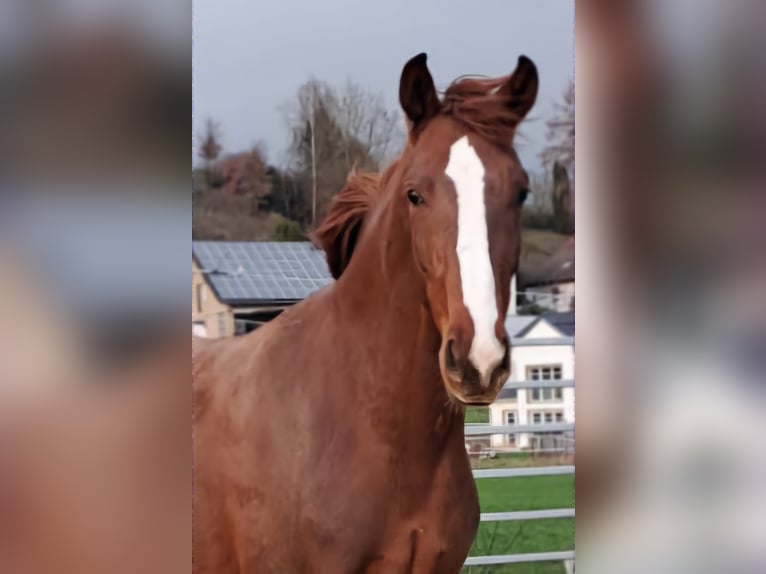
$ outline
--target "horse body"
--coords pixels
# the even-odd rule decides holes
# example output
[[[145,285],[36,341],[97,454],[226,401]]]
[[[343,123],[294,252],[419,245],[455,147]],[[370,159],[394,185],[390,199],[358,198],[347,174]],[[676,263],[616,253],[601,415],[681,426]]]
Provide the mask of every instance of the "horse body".
[[[380,245],[371,245],[337,284],[284,312],[280,317],[246,337],[221,342],[196,358],[201,368],[195,373],[195,452],[208,453],[195,464],[195,496],[204,506],[195,506],[195,572],[457,572],[474,536],[478,518],[476,493],[464,445],[462,411],[452,408],[438,371],[438,333],[415,291],[422,288],[411,262],[389,255],[396,282],[390,289],[358,290],[358,279],[381,286],[383,264],[374,260]],[[380,349],[400,349],[395,355],[381,356]],[[231,370],[236,356],[242,362],[224,376],[220,369]],[[385,294],[378,301],[373,293]]]
[[[409,139],[403,153],[382,175],[352,175],[314,236],[323,248],[336,282],[248,336],[201,345],[194,350],[194,455],[193,569],[196,574],[254,573],[259,574],[452,574],[460,571],[479,524],[478,500],[464,444],[464,404],[489,404],[497,396],[510,371],[510,344],[503,324],[510,297],[510,280],[518,265],[521,205],[528,180],[510,143],[516,126],[530,109],[537,93],[537,68],[522,56],[515,74],[494,80],[464,80],[453,84],[439,100],[423,53],[406,63],[400,84],[400,100],[409,122]]]

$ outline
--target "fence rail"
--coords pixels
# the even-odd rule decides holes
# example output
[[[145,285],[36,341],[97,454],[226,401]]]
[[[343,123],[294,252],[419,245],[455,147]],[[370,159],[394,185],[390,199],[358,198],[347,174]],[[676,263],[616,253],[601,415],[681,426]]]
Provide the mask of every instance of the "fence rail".
[[[515,338],[511,338],[511,346],[523,347],[524,346],[574,346],[574,337],[535,338]]]
[[[498,512],[494,513],[482,513],[480,520],[484,522],[515,521],[530,520],[553,518],[573,518],[575,515],[575,509],[551,509],[531,511]]]
[[[575,427],[574,423],[555,423],[524,425],[493,425],[477,423],[465,425],[465,437],[487,436],[498,434],[509,434],[559,432],[574,431]]]
[[[466,559],[464,566],[488,566],[540,562],[553,562],[572,561],[576,558],[574,550],[531,553],[477,556],[472,556]],[[469,424],[465,425],[465,437],[478,437],[505,434],[571,432],[575,430],[575,423],[547,423],[534,425],[509,425]],[[510,478],[575,474],[575,467],[571,465],[558,466],[485,469],[473,470],[473,477],[477,480],[492,478]],[[483,523],[529,520],[575,518],[575,508],[562,508],[525,511],[482,513],[480,519]],[[504,385],[504,389],[554,388],[558,387],[571,388],[575,386],[575,380],[526,380],[509,382]],[[512,344],[517,346],[574,345],[574,337],[548,339],[513,339]]]
[[[506,382],[503,388],[520,390],[534,388],[573,388],[575,385],[575,381],[571,379],[553,379],[551,380],[534,380],[512,381]]]
[[[465,566],[501,565],[506,564],[521,563],[575,560],[575,551],[559,551],[557,552],[529,553],[525,554],[501,555],[468,557],[464,563]]]
[[[562,465],[562,466],[511,468],[485,469],[478,469],[473,471],[474,479],[495,478],[508,478],[521,477],[544,476],[574,474],[576,467],[569,465]]]

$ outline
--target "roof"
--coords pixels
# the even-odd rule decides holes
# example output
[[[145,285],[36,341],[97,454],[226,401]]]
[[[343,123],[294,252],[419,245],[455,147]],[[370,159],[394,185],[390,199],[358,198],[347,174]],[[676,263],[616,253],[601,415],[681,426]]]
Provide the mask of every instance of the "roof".
[[[516,315],[508,316],[505,322],[506,330],[512,338],[519,338],[527,336],[532,329],[541,321],[545,321],[558,331],[565,337],[575,337],[575,313],[571,311],[569,312],[555,312],[551,311],[539,316],[531,315]]]
[[[524,288],[529,287],[550,285],[560,283],[567,283],[575,281],[575,249],[574,236],[567,240],[548,258],[541,264],[533,268],[526,270],[520,280]]]
[[[575,335],[575,314],[573,311],[565,312],[551,312],[543,313],[542,317],[546,320],[565,336],[572,337]]]
[[[539,317],[532,315],[508,315],[505,320],[505,325],[508,335],[512,338],[523,336],[523,334],[532,324],[536,323]]]
[[[239,242],[193,241],[192,246],[193,255],[220,301],[232,305],[239,305],[278,302],[292,302],[304,299],[316,291],[332,283],[333,279],[327,266],[324,253],[309,242]]]

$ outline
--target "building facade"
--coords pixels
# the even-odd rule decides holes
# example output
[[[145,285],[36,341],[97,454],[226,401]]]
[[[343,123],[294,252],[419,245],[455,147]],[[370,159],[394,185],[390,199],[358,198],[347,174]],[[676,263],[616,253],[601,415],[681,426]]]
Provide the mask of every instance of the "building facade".
[[[235,335],[234,313],[231,307],[220,300],[216,293],[207,280],[205,275],[196,260],[192,259],[192,331],[194,335],[206,338],[210,337],[215,338]]]
[[[297,303],[333,281],[326,263],[324,253],[308,242],[250,242],[194,241],[192,248],[192,329],[194,334],[203,337],[220,337],[244,334],[273,319],[285,309]]]
[[[522,340],[545,339],[562,339],[562,344],[531,345],[517,344],[512,351],[511,381],[538,381],[573,380],[575,364],[574,357],[574,344],[567,338],[572,336],[563,332],[547,318],[527,318],[531,321],[511,337]],[[510,425],[529,426],[557,423],[575,423],[575,392],[573,387],[546,386],[526,389],[504,389],[497,401],[489,407],[489,421],[491,425]],[[564,433],[557,432],[551,435],[540,433],[523,433],[512,435],[492,435],[491,444],[494,449],[542,449],[543,444],[568,440]],[[545,440],[549,436],[560,437],[555,440]]]

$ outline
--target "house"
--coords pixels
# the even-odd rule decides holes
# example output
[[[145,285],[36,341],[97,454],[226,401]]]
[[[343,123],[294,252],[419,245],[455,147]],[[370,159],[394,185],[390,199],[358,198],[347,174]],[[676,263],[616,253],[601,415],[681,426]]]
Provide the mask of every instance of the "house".
[[[228,305],[219,299],[195,258],[193,256],[192,263],[192,333],[199,337],[220,337],[233,335],[235,331],[233,311]]]
[[[545,320],[566,337],[575,337],[575,311],[567,311],[565,312],[545,312],[542,316]]]
[[[238,242],[194,241],[192,245],[192,321],[194,334],[205,337],[219,337],[247,333],[275,317],[285,309],[333,282],[322,251],[309,242]]]
[[[523,294],[525,301],[554,311],[565,312],[574,310],[575,282],[575,248],[574,237],[570,237],[543,263],[533,268],[524,270],[519,280],[520,290]]]
[[[557,380],[574,380],[574,368],[574,316],[574,312],[560,313],[551,312],[539,317],[532,316],[509,315],[505,323],[507,332],[515,342],[513,349],[510,381]],[[489,408],[491,425],[531,425],[551,423],[573,423],[575,419],[574,387],[554,387],[523,389],[503,389],[498,398]],[[492,435],[491,447],[512,450],[516,449],[539,448],[542,435],[538,433],[524,433],[515,435]],[[561,344],[525,345],[525,341],[532,343],[534,339],[548,339],[561,340]],[[561,436],[560,432],[552,436]]]

